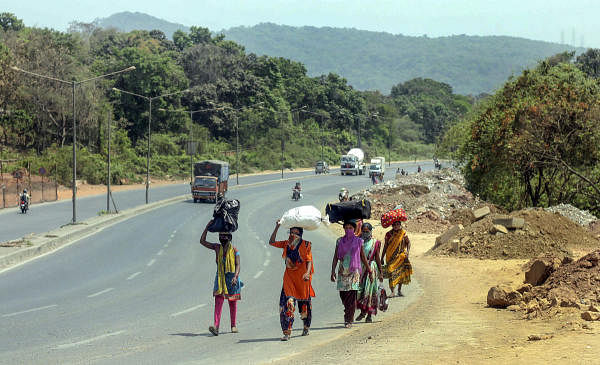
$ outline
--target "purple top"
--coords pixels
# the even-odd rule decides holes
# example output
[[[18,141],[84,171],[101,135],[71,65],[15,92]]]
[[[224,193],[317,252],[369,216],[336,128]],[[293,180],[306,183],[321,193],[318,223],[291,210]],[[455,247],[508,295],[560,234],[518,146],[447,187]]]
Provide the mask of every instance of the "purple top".
[[[337,251],[337,256],[339,260],[343,260],[346,255],[350,255],[350,262],[349,269],[352,273],[356,271],[360,272],[362,268],[360,256],[360,252],[362,248],[363,240],[355,235],[353,230],[347,230],[345,236],[341,237],[338,244]]]

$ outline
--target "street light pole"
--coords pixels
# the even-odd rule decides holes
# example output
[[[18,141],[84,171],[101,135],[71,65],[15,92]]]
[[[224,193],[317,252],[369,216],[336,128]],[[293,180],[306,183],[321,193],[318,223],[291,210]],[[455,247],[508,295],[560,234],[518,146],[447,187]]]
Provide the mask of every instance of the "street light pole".
[[[134,65],[127,68],[114,72],[78,81],[74,80],[68,81],[49,76],[39,74],[29,71],[27,71],[15,66],[10,66],[12,70],[24,73],[28,75],[51,80],[70,85],[72,89],[72,103],[73,125],[73,147],[72,158],[73,156],[72,167],[73,171],[72,176],[72,224],[76,224],[76,170],[77,166],[76,155],[76,124],[75,91],[75,87],[84,83],[126,72],[132,71],[136,69]]]
[[[239,185],[239,168],[240,170],[239,161],[239,118],[236,114],[236,185]]]
[[[147,205],[149,202],[149,177],[150,155],[151,126],[152,106],[152,101],[156,99],[179,94],[190,91],[187,89],[179,91],[160,95],[152,97],[145,96],[113,87],[112,89],[115,91],[120,92],[141,98],[146,100],[149,102],[148,125],[147,157],[146,182],[146,188],[145,201]]]
[[[111,184],[111,133],[112,125],[110,115],[109,115],[107,119],[108,125],[108,130],[107,163],[107,210],[106,208],[107,213],[110,213],[110,200],[111,190],[110,192]]]

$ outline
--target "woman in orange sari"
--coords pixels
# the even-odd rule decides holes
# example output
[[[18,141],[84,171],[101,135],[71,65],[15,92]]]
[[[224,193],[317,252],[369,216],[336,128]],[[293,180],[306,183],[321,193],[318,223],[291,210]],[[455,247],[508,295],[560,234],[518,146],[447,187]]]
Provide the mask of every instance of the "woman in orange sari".
[[[282,256],[285,262],[286,267],[283,278],[283,287],[280,296],[280,322],[283,333],[282,341],[287,341],[290,339],[292,327],[294,320],[294,312],[297,304],[304,325],[302,336],[308,336],[312,318],[312,307],[311,298],[316,296],[311,284],[312,276],[314,272],[311,248],[311,242],[302,239],[303,232],[303,228],[299,227],[294,227],[290,228],[289,236],[287,240],[281,241],[276,241],[277,232],[280,226],[279,220],[277,222],[275,228],[270,238],[269,245],[283,249]]]
[[[389,286],[391,290],[391,296],[395,296],[394,289],[398,286],[397,296],[403,296],[401,290],[402,284],[409,284],[411,276],[413,272],[411,264],[408,257],[410,250],[410,242],[405,230],[403,229],[400,221],[395,221],[392,225],[392,230],[388,231],[385,236],[385,242],[383,251],[384,273],[384,277],[389,278]]]

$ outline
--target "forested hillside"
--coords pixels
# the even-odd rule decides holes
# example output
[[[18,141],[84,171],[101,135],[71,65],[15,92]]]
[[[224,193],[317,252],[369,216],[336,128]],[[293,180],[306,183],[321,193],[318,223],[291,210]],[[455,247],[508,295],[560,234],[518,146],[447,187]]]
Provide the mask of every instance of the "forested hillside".
[[[332,72],[342,75],[357,89],[378,90],[387,94],[395,83],[421,77],[434,79],[451,85],[458,93],[476,95],[483,92],[491,92],[500,86],[509,76],[518,74],[525,68],[533,65],[538,61],[554,54],[573,49],[569,46],[519,38],[499,36],[468,36],[462,35],[435,38],[406,36],[352,29],[304,27],[295,27],[265,23],[250,27],[237,27],[222,31],[227,38],[244,45],[249,52],[289,58],[304,63],[310,75]]]
[[[191,27],[189,32],[176,31],[171,40],[160,30],[122,32],[81,23],[73,24],[68,33],[26,26],[12,14],[2,13],[0,19],[0,156],[29,162],[35,172],[40,165],[57,167],[52,173],[62,181],[69,180],[71,163],[72,121],[76,119],[79,151],[78,175],[92,183],[103,183],[107,149],[107,122],[113,121],[113,177],[115,184],[137,180],[145,172],[149,127],[151,131],[150,156],[151,175],[187,175],[189,160],[184,148],[192,141],[190,151],[195,159],[225,159],[231,162],[233,171],[244,171],[313,166],[315,161],[323,158],[333,164],[339,163],[339,154],[360,144],[369,156],[385,154],[393,159],[433,156],[433,143],[447,125],[469,111],[471,99],[453,94],[450,85],[427,79],[419,79],[397,85],[392,96],[355,90],[343,77],[333,73],[310,78],[303,64],[287,59],[249,54],[239,45],[200,27]],[[75,116],[73,112],[71,80],[87,80],[122,70],[127,71],[93,81],[80,83],[75,88]],[[236,132],[239,132],[240,166],[235,164]]]
[[[303,63],[311,77],[333,72],[347,79],[354,88],[361,90],[377,90],[388,95],[394,84],[416,78],[429,78],[450,84],[457,93],[474,95],[493,92],[510,76],[518,74],[524,69],[547,57],[574,48],[569,46],[520,38],[495,36],[468,36],[462,35],[435,38],[394,35],[389,33],[326,27],[296,27],[264,23],[250,27],[237,27],[217,32],[222,33],[229,39],[245,47],[246,51],[260,55],[286,58]],[[186,32],[190,29],[184,25],[172,23],[141,13],[122,12],[97,21],[98,25],[106,28],[113,27],[126,32],[133,30],[160,30],[169,37],[178,29]]]

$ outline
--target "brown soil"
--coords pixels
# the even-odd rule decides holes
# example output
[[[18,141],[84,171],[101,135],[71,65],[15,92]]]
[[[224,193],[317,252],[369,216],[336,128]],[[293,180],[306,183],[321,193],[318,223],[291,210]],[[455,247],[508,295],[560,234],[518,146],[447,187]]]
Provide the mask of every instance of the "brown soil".
[[[539,314],[543,316],[554,316],[563,312],[565,307],[577,308],[582,311],[587,311],[591,305],[599,307],[600,301],[600,249],[588,254],[576,261],[564,264],[551,274],[542,285],[533,287],[530,292],[523,294],[525,305],[520,305],[523,307],[535,308],[534,316]]]
[[[457,256],[496,259],[520,258],[525,259],[542,255],[559,256],[573,256],[573,248],[580,248],[588,251],[592,249],[600,247],[600,242],[596,236],[591,233],[587,229],[556,213],[547,212],[540,209],[527,209],[511,213],[511,217],[521,217],[525,219],[525,227],[521,230],[511,231],[507,234],[497,233],[491,233],[493,225],[492,220],[500,215],[491,214],[478,221],[467,226],[455,237],[461,241],[459,255]],[[454,255],[449,245],[442,245],[431,252],[435,254]]]

